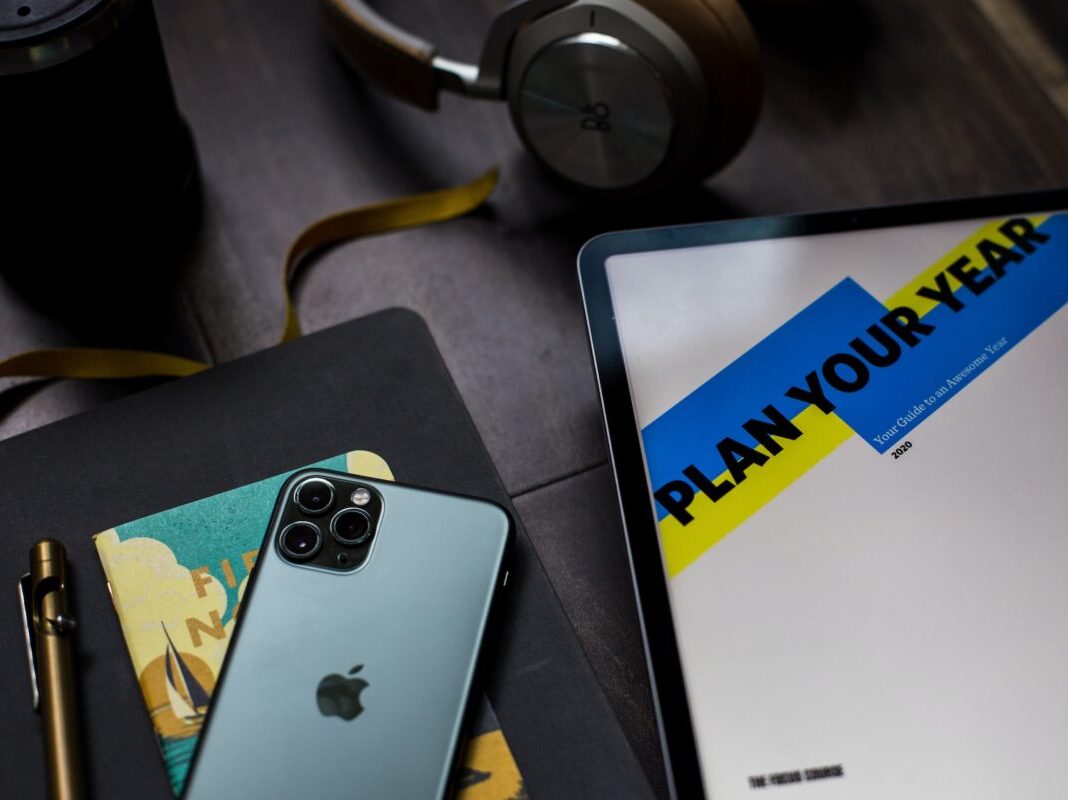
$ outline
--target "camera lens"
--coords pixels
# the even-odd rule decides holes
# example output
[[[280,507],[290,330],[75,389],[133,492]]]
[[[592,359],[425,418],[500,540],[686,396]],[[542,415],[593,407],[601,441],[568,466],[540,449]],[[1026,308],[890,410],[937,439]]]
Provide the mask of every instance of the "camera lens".
[[[322,535],[318,527],[312,523],[304,521],[299,521],[291,524],[284,529],[279,537],[280,547],[284,554],[293,560],[302,561],[313,557],[319,550],[322,544]]]
[[[294,494],[294,498],[298,507],[307,514],[316,515],[324,513],[334,504],[334,490],[330,482],[320,478],[309,478],[299,484]]]
[[[369,538],[371,531],[371,520],[367,513],[360,509],[350,508],[341,511],[334,517],[331,523],[331,530],[337,541],[344,545],[353,546],[362,544]]]

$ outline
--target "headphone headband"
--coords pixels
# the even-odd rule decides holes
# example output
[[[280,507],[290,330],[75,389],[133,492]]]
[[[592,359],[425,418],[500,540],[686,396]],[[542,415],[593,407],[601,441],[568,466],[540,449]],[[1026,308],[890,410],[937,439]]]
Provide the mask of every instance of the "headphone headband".
[[[755,124],[760,95],[760,68],[755,39],[737,0],[516,0],[493,20],[477,65],[442,58],[433,45],[389,22],[368,6],[368,0],[320,0],[327,32],[340,54],[363,76],[403,100],[428,110],[436,110],[441,90],[479,98],[507,100],[515,128],[526,145],[549,170],[574,185],[598,191],[640,193],[700,179],[724,165],[741,148]]]
[[[517,29],[532,19],[569,4],[572,0],[517,0],[494,19],[478,65],[455,61],[438,56],[434,45],[398,27],[374,11],[365,0],[321,0],[326,30],[335,47],[351,66],[370,80],[401,99],[428,110],[437,109],[437,93],[442,89],[471,96],[500,99],[503,95],[503,74],[509,45]]]
[[[423,108],[432,110],[437,107],[437,82],[434,75],[433,62],[436,51],[433,45],[406,32],[380,16],[361,0],[324,0],[322,7],[326,31],[337,50],[353,68],[398,97]]]

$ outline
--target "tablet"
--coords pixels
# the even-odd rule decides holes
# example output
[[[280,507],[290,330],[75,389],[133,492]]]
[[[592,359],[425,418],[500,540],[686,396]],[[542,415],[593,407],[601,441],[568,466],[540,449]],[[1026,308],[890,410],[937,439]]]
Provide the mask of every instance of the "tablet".
[[[1068,191],[611,234],[588,242],[579,257],[580,277],[671,785],[678,798],[736,799],[1068,797],[1068,421]]]

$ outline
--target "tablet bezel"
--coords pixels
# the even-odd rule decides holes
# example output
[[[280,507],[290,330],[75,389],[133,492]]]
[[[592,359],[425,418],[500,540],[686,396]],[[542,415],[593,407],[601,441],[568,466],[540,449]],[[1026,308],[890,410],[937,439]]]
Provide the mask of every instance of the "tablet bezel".
[[[578,270],[612,467],[615,479],[669,787],[672,797],[706,798],[676,639],[669,597],[632,399],[630,393],[605,266],[610,256],[760,240],[868,230],[1068,209],[1068,189],[1037,192],[886,207],[739,220],[611,233],[592,238],[578,254]]]

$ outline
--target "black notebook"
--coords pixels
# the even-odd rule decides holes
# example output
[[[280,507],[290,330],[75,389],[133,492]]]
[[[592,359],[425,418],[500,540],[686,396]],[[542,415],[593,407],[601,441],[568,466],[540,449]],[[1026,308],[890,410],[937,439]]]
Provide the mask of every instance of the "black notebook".
[[[11,582],[10,602],[0,634],[0,697],[6,711],[0,724],[3,795],[32,798],[45,795],[45,768],[39,718],[34,714],[15,589],[16,577],[27,569],[30,544],[46,535],[61,540],[68,548],[74,604],[79,623],[76,639],[84,745],[92,794],[99,797],[170,797],[170,786],[90,535],[113,526],[357,448],[381,454],[402,482],[508,502],[508,497],[423,321],[412,312],[390,309],[135,395],[0,443],[0,508],[4,509],[2,569]],[[526,535],[520,527],[503,627],[491,647],[485,687],[532,798],[647,798],[653,796]]]

